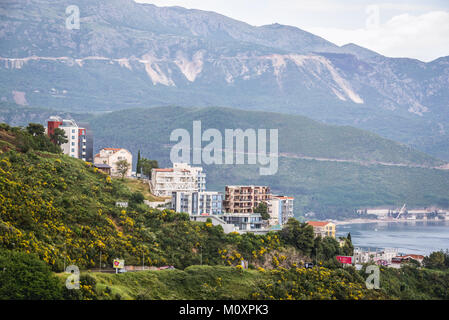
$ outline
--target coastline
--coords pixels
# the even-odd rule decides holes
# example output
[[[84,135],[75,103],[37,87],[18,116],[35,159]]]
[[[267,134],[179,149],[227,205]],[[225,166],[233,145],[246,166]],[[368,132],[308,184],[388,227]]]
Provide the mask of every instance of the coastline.
[[[369,219],[358,218],[354,219],[344,220],[339,221],[337,220],[332,220],[333,223],[338,226],[339,225],[358,224],[379,223],[388,223],[393,222],[397,223],[402,222],[409,222],[407,223],[414,222],[425,222],[429,221],[433,222],[436,221],[448,221],[446,220],[437,220],[421,219],[407,220],[399,219],[401,220],[391,219],[382,220],[378,219]]]

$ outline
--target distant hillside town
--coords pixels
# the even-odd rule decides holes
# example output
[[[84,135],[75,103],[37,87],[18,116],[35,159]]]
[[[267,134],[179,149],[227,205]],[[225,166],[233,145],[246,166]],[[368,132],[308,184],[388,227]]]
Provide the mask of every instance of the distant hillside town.
[[[174,163],[172,168],[153,168],[144,174],[139,166],[140,152],[136,170],[132,172],[133,155],[127,149],[111,147],[101,149],[93,156],[93,135],[88,128],[79,126],[74,120],[51,116],[47,122],[46,132],[53,141],[59,139],[59,144],[64,154],[92,163],[94,167],[106,174],[117,177],[119,176],[146,181],[150,192],[161,201],[144,201],[148,206],[155,208],[168,208],[178,212],[184,212],[189,214],[192,220],[198,221],[210,219],[214,225],[221,225],[226,232],[239,232],[266,233],[272,230],[280,230],[294,214],[293,207],[294,198],[289,196],[272,194],[269,186],[242,185],[236,186],[225,186],[225,192],[206,190],[206,174],[201,167],[194,167],[184,163]],[[326,234],[335,238],[335,225],[332,233]],[[116,201],[121,206],[127,206],[124,202]],[[315,231],[316,234],[325,235],[320,231]],[[317,230],[321,228],[311,224]]]

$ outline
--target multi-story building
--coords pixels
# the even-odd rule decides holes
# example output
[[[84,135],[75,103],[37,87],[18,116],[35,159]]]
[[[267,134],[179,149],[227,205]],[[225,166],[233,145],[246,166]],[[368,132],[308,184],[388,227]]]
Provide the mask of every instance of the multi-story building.
[[[223,194],[219,192],[210,191],[192,192],[181,192],[173,192],[172,195],[171,208],[177,212],[184,212],[190,215],[219,215],[223,214],[222,205],[223,198]]]
[[[354,247],[353,260],[355,264],[361,264],[371,262],[375,262],[380,264],[389,265],[392,263],[392,259],[398,255],[398,250],[393,248],[387,248],[379,250],[370,250],[372,249],[364,250],[358,247]]]
[[[128,150],[121,148],[102,148],[99,153],[95,155],[94,160],[94,164],[105,164],[111,166],[111,175],[116,176],[120,175],[117,165],[117,161],[126,160],[129,164],[128,172],[124,175],[131,176],[132,172],[132,154]]]
[[[61,145],[63,153],[72,157],[81,159],[85,161],[87,160],[87,137],[86,129],[78,126],[74,120],[66,120],[61,118],[57,116],[51,116],[47,122],[47,126],[46,131],[48,136],[52,137],[56,128],[63,129],[67,138],[68,142]]]
[[[294,217],[293,207],[294,197],[278,196],[273,195],[268,202],[268,212],[270,216],[269,223],[272,227],[277,225],[281,226],[287,223],[288,219]]]
[[[223,204],[225,213],[244,213],[248,214],[254,212],[254,208],[258,206],[262,202],[268,203],[271,198],[270,189],[266,186],[226,186],[225,191],[225,198]]]
[[[321,236],[322,238],[327,237],[331,237],[335,238],[336,229],[336,225],[335,224],[331,222],[321,221],[307,221],[307,224],[311,225],[313,228],[314,233],[315,237]]]
[[[172,168],[168,168],[152,169],[150,185],[151,190],[154,195],[164,197],[171,197],[173,192],[204,192],[206,189],[206,175],[201,167],[191,167],[190,165],[183,163],[174,163]]]
[[[226,213],[220,217],[228,224],[234,225],[238,230],[238,232],[247,232],[264,231],[268,231],[268,229],[264,229],[264,223],[260,214],[258,213]]]
[[[395,268],[399,268],[403,265],[411,262],[411,260],[415,260],[416,261],[421,265],[425,257],[421,255],[412,254],[409,254],[405,255],[399,255],[392,258],[391,263],[389,266]]]

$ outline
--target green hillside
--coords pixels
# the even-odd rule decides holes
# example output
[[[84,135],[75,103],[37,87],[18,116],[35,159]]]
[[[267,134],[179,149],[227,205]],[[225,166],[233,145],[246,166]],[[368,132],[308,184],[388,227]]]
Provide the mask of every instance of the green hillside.
[[[257,129],[262,128],[279,130],[279,153],[288,153],[304,156],[366,161],[375,161],[433,166],[439,165],[443,162],[403,145],[362,130],[344,126],[336,126],[323,124],[304,117],[275,113],[262,112],[213,107],[206,108],[161,107],[163,108],[136,109],[113,112],[91,118],[91,124],[95,134],[97,147],[102,147],[108,140],[110,144],[127,144],[131,150],[141,147],[148,153],[166,158],[170,150],[166,147],[158,150],[169,143],[170,134],[174,129],[182,128],[192,132],[192,121],[201,119],[203,131],[210,128],[218,129],[224,135],[224,129]]]
[[[315,269],[293,268],[289,269],[281,268],[266,271],[246,270],[242,272],[230,267],[192,266],[182,270],[150,271],[115,275],[115,274],[86,273],[82,277],[87,286],[80,292],[78,298],[91,299],[135,299],[206,300],[258,299],[269,300],[316,300],[351,299],[355,300],[364,299],[402,299],[406,300],[449,299],[448,283],[449,277],[449,272],[429,269],[418,269],[408,265],[398,270],[384,267],[380,267],[380,290],[367,290],[364,284],[364,269],[358,272],[351,268],[323,268]]]
[[[237,266],[243,258],[254,267],[271,267],[277,259],[286,264],[310,259],[313,243],[313,233],[311,227],[297,225],[305,230],[307,239],[305,247],[297,246],[294,241],[277,233],[260,236],[250,234],[240,235],[236,233],[224,234],[221,226],[214,226],[210,223],[190,222],[188,215],[167,210],[162,211],[150,209],[143,203],[144,195],[138,191],[132,192],[127,183],[119,179],[112,179],[87,163],[58,153],[54,146],[45,135],[32,136],[27,130],[2,124],[0,128],[0,209],[0,248],[35,254],[55,271],[61,271],[64,265],[75,264],[82,269],[99,267],[101,254],[103,264],[110,266],[114,258],[120,257],[126,260],[128,265],[140,265],[144,263],[148,266],[172,265],[180,269],[197,264]],[[332,253],[320,258],[330,259],[346,247],[334,246]],[[115,207],[117,201],[127,201],[130,205],[126,208]],[[49,143],[36,144],[42,140]]]
[[[85,283],[89,283],[89,288],[81,291],[81,298],[100,299],[122,299],[191,300],[304,300],[371,299],[388,298],[387,293],[371,290],[367,290],[362,277],[353,269],[347,271],[342,268],[332,269],[321,267],[316,269],[294,268],[289,269],[281,268],[270,270],[240,270],[231,267],[215,266],[192,266],[182,270],[175,270],[153,271],[130,273],[116,275],[110,274],[88,273],[84,275]]]
[[[231,233],[224,234],[222,228],[208,223],[190,222],[187,214],[150,209],[141,203],[144,197],[140,192],[132,192],[121,179],[112,179],[96,170],[88,163],[62,155],[45,135],[32,135],[29,130],[1,124],[0,129],[0,268],[0,299],[252,299],[377,299],[381,298],[426,299],[447,298],[447,253],[436,266],[442,271],[411,268],[399,273],[395,270],[382,270],[385,279],[380,290],[368,290],[364,283],[366,274],[353,268],[343,268],[335,259],[335,255],[351,255],[353,248],[348,236],[343,247],[333,238],[315,238],[311,227],[291,219],[282,231],[260,235]],[[114,258],[124,258],[127,265],[142,265],[151,266],[174,265],[176,270],[135,272],[116,275],[92,272],[89,268],[98,268],[102,254],[102,268],[109,268]],[[71,263],[81,268],[80,290],[67,290],[65,284],[68,274],[60,272]],[[302,268],[303,262],[318,261],[321,266],[311,269]],[[117,200],[130,202],[128,208],[115,208]],[[248,261],[249,270],[241,270],[241,260]]]

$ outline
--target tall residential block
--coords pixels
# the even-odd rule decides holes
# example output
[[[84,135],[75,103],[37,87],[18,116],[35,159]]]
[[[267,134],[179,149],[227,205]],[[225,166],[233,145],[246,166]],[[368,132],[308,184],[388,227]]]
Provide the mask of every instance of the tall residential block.
[[[266,186],[255,186],[226,186],[225,191],[225,198],[223,203],[224,207],[224,211],[227,213],[253,213],[255,208],[262,202],[268,203],[271,199],[270,188]]]
[[[47,122],[47,126],[46,131],[49,137],[52,137],[56,128],[63,129],[68,140],[68,142],[61,145],[61,148],[64,154],[87,161],[87,130],[84,128],[78,126],[74,120],[69,120],[63,119],[57,116],[51,116]]]

